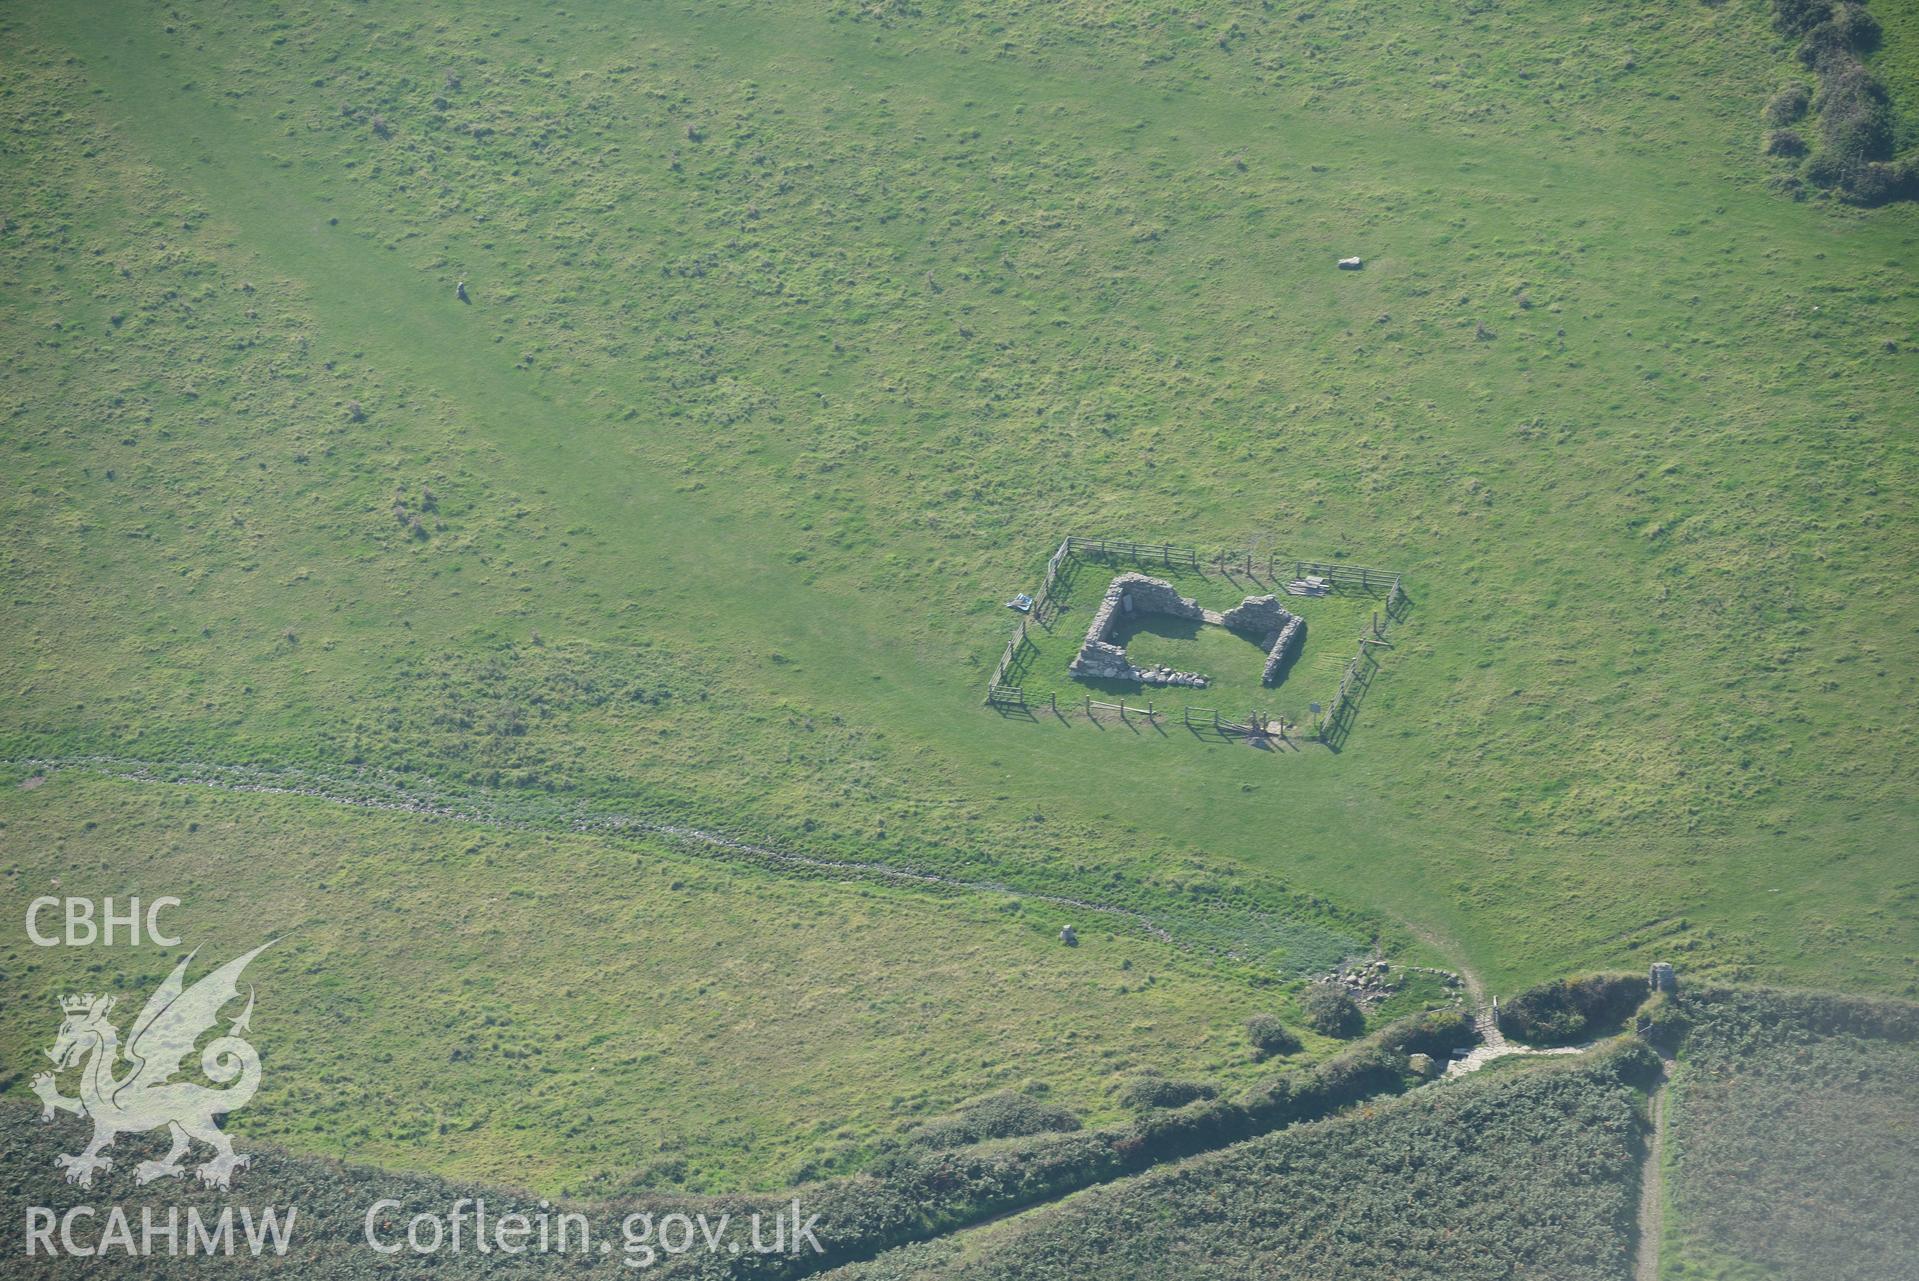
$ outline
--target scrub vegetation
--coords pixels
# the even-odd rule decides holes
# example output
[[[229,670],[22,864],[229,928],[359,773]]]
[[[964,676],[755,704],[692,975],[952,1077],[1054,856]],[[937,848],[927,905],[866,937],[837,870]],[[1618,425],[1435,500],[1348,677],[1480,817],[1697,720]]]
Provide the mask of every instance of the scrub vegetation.
[[[1910,1153],[1919,1129],[1919,1006],[1781,991],[1722,989],[1682,995],[1659,1014],[1662,1026],[1685,1030],[1672,1095],[1668,1231],[1672,1244],[1662,1276],[1689,1281],[1728,1281],[1757,1276],[1869,1281],[1909,1276],[1919,1255],[1919,1227],[1909,1209],[1919,1195],[1919,1177]]]

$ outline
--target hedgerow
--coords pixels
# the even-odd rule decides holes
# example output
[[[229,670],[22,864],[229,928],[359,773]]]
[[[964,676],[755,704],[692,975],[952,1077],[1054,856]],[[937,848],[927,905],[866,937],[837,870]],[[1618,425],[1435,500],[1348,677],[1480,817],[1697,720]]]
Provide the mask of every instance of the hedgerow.
[[[1409,1052],[1439,1054],[1473,1039],[1469,1020],[1455,1011],[1440,1011],[1400,1020],[1312,1068],[1277,1076],[1231,1099],[1213,1098],[1149,1113],[1130,1126],[1077,1133],[1017,1137],[949,1151],[908,1150],[876,1163],[869,1173],[804,1188],[803,1201],[833,1228],[824,1263],[848,1262],[1162,1164],[1258,1137],[1291,1124],[1325,1118],[1355,1103],[1398,1093],[1416,1081],[1406,1065]],[[688,1258],[679,1265],[688,1275],[768,1278],[800,1275],[789,1259],[745,1258],[720,1261]]]
[[[980,1244],[964,1261],[933,1246],[836,1273],[836,1281],[891,1281],[908,1277],[961,1276],[979,1281],[1143,1281],[1147,1278],[1256,1277],[1270,1281],[1452,1276],[1552,1277],[1556,1281],[1614,1281],[1628,1271],[1644,1127],[1634,1087],[1657,1062],[1640,1042],[1631,1041],[1591,1060],[1460,1082],[1314,1125],[1303,1126],[1090,1192]]]

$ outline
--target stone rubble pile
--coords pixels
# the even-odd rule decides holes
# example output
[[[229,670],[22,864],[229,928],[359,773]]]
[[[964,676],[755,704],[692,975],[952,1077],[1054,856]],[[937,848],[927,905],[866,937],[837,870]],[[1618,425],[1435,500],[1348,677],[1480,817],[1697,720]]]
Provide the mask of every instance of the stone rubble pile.
[[[1336,971],[1321,976],[1319,982],[1344,988],[1361,1005],[1373,1005],[1382,1001],[1401,986],[1403,980],[1392,976],[1390,963],[1382,959],[1349,960]]]
[[[1069,665],[1069,670],[1077,676],[1095,679],[1136,679],[1137,669],[1133,667],[1123,647],[1098,640],[1089,639],[1083,643],[1081,651]]]
[[[1145,684],[1183,686],[1202,689],[1208,686],[1208,678],[1201,674],[1181,672],[1162,665],[1154,668],[1137,669],[1136,679]]]

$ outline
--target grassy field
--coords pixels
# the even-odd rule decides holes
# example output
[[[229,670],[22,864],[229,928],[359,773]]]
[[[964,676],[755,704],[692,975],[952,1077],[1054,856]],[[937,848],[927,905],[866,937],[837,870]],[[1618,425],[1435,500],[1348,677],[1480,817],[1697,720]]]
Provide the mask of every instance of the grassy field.
[[[308,1152],[578,1195],[617,1195],[641,1188],[756,1190],[861,1167],[915,1123],[998,1089],[1034,1090],[1093,1125],[1127,1116],[1115,1091],[1142,1070],[1234,1088],[1285,1065],[1310,1063],[1339,1044],[1305,1031],[1287,995],[1252,972],[1167,948],[1135,924],[1016,897],[809,877],[642,836],[615,839],[377,813],[320,801],[58,775],[36,789],[0,791],[8,918],[24,920],[27,900],[44,893],[183,898],[167,919],[210,968],[275,936],[282,939],[248,969],[261,994],[254,1024],[267,1059],[264,1091],[233,1128]],[[95,950],[85,966],[12,937],[0,949],[10,997],[0,1021],[8,1088],[21,1092],[59,1023],[58,996],[111,990],[134,1011],[177,959],[169,949]],[[1301,1027],[1305,1048],[1282,1063],[1254,1064],[1242,1024],[1261,1010]],[[1076,923],[1081,946],[1061,947],[1055,936],[1063,922]],[[1386,1017],[1435,993],[1410,987]]]
[[[1117,952],[1057,948],[1055,918],[768,870],[713,893],[712,914],[605,919],[675,959],[682,994],[715,937],[768,968],[730,980],[743,992],[791,963],[870,976],[846,1021],[778,1064],[744,1028],[771,1010],[588,1047],[600,1011],[580,976],[597,912],[655,912],[616,887],[634,856],[658,879],[674,855],[585,835],[502,836],[490,868],[462,826],[198,795],[249,841],[206,822],[152,867],[210,940],[250,938],[264,905],[370,937],[329,948],[331,982],[377,1010],[405,947],[406,1004],[458,1034],[464,982],[495,983],[499,1016],[604,1056],[613,1111],[724,1079],[703,1148],[562,1155],[507,1103],[466,1142],[431,1113],[395,1115],[355,1066],[322,1114],[281,1114],[306,1147],[589,1187],[648,1176],[759,1186],[864,1152],[893,1116],[1031,1077],[1094,1113],[1111,1074],[1144,1059],[1135,1006],[1168,1070],[1232,1074],[1235,1018],[1329,956],[1369,948],[1474,967],[1494,989],[1666,955],[1693,973],[1919,990],[1911,752],[1916,210],[1788,201],[1765,190],[1757,112],[1791,67],[1756,2],[1611,11],[1552,4],[1096,5],[719,5],[219,6],[105,1],[8,9],[0,74],[0,353],[7,361],[0,753],[393,772],[414,787],[487,795],[550,826],[587,811],[706,826],[827,860],[878,862],[1127,906],[1167,925],[1183,946],[1117,936],[1133,971],[1087,973]],[[997,715],[979,702],[1011,615],[1063,531],[1261,547],[1403,569],[1416,604],[1342,751],[1285,753]],[[125,892],[147,792],[61,774],[7,800],[6,859]],[[522,914],[504,939],[358,920],[308,861],[360,888],[428,903],[437,876]],[[24,968],[16,939],[7,992],[39,999],[81,975]],[[1307,695],[1342,628],[1334,619],[1275,699]],[[545,1087],[542,1069],[489,1055],[487,1091]],[[386,1053],[401,1024],[380,1022],[316,1055]],[[576,1076],[542,1103],[555,1117],[594,1089]],[[9,1049],[44,1035],[10,998]],[[1904,26],[1888,21],[1884,66],[1910,65]],[[566,868],[524,880],[505,850]],[[857,1061],[830,1089],[804,1069]],[[892,1031],[860,1003],[913,1011]]]

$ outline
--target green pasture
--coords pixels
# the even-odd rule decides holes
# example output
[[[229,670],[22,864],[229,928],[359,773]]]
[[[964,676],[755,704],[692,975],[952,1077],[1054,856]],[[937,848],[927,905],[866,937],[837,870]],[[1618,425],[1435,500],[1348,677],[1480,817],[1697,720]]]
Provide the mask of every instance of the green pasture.
[[[0,754],[376,771],[517,806],[539,839],[194,793],[224,823],[127,844],[146,784],[52,781],[8,796],[4,856],[28,877],[185,883],[205,937],[240,941],[281,903],[360,1020],[317,1056],[345,1085],[247,1121],[308,1148],[590,1187],[653,1178],[752,1187],[861,1160],[899,1119],[1030,1077],[1094,1114],[1121,1063],[1232,1076],[1239,1012],[1343,950],[1474,967],[1495,993],[1568,972],[1672,959],[1683,973],[1915,991],[1912,584],[1919,217],[1910,205],[1865,211],[1768,192],[1757,113],[1795,66],[1756,1],[1615,9],[1546,3],[921,5],[741,4],[167,5],[105,0],[0,14],[0,354],[4,354]],[[1272,752],[982,707],[1011,613],[1064,531],[1286,552],[1400,569],[1414,599],[1339,751]],[[714,913],[654,912],[617,865],[638,856],[655,880],[676,855],[556,829],[585,810],[707,827],[823,859],[875,862],[1129,906],[1175,936],[1063,956],[1044,922],[814,875],[718,873]],[[816,973],[854,967],[873,1006],[833,1029],[753,1036],[754,997],[708,1023],[645,1018],[592,1047],[625,976],[585,928],[603,912],[666,949],[684,988],[705,948]],[[363,895],[424,896],[488,851],[527,876],[500,936],[359,920]],[[492,1097],[484,1118],[393,1110],[365,1066],[385,1052],[432,1078],[414,1019],[490,1050],[448,1078]],[[10,938],[7,1046],[38,1044],[37,1002],[75,975]],[[1330,617],[1271,705],[1329,692],[1359,619]],[[587,1099],[640,1138],[561,1152],[549,1121]],[[535,1060],[468,1024],[468,980],[493,985],[483,1010],[557,1046]],[[640,1108],[691,1114],[709,1138],[675,1141]],[[1883,67],[1910,65],[1906,24],[1887,21]],[[1063,1025],[1096,1052],[1046,1042]]]
[[[859,1168],[914,1124],[997,1090],[1033,1090],[1094,1126],[1123,1118],[1117,1088],[1147,1070],[1231,1089],[1339,1048],[1304,1028],[1285,990],[1161,944],[1132,922],[1022,898],[782,874],[675,843],[429,821],[307,800],[58,775],[37,788],[0,790],[6,918],[18,924],[41,894],[183,899],[162,918],[183,948],[43,949],[11,936],[0,947],[10,995],[0,1022],[5,1088],[23,1095],[59,1025],[58,997],[84,991],[116,993],[122,1033],[185,948],[201,949],[190,979],[271,938],[278,939],[246,972],[258,995],[252,1026],[265,1063],[261,1096],[234,1119],[235,1130],[311,1153],[581,1196],[649,1190],[754,1191]],[[1242,1025],[1263,1010],[1300,1029],[1304,1050],[1256,1064]],[[1379,1010],[1384,1019],[1442,998],[1435,984],[1418,980]],[[1078,947],[1057,941],[1065,923],[1076,925]],[[40,925],[58,933],[57,908]]]

